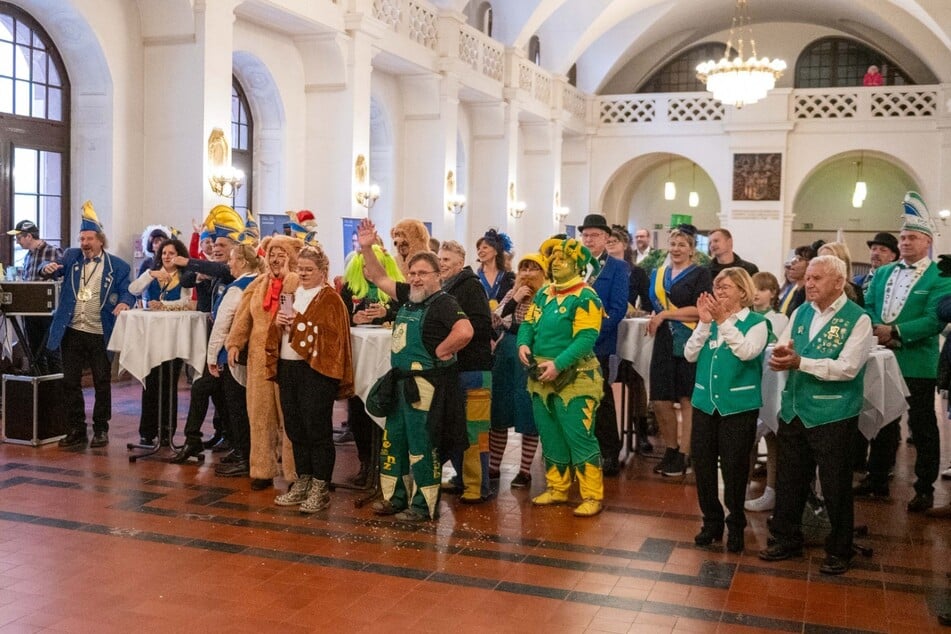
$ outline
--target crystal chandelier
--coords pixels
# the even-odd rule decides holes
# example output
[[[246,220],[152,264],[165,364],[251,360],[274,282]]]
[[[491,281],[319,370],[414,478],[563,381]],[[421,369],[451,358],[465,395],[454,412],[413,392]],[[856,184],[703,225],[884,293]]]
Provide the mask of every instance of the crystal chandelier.
[[[786,63],[779,59],[771,60],[767,57],[757,58],[756,45],[752,34],[751,21],[747,0],[737,0],[728,40],[723,57],[719,61],[707,60],[696,67],[697,76],[718,101],[741,108],[745,105],[754,103],[766,96],[786,68]],[[750,57],[744,60],[744,48],[748,40],[750,51]],[[731,60],[731,52],[736,54]]]

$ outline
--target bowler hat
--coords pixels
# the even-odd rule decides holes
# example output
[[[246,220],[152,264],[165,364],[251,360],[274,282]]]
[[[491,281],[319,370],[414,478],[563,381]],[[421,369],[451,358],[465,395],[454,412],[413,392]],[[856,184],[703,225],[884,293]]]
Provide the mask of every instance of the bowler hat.
[[[589,229],[599,229],[609,234],[611,233],[611,229],[606,220],[605,216],[598,214],[590,214],[586,215],[583,223],[578,228],[582,231]]]
[[[885,247],[892,251],[897,257],[900,256],[898,242],[895,236],[887,232],[880,232],[875,235],[873,239],[866,242],[866,243],[869,248],[873,245],[877,244]]]

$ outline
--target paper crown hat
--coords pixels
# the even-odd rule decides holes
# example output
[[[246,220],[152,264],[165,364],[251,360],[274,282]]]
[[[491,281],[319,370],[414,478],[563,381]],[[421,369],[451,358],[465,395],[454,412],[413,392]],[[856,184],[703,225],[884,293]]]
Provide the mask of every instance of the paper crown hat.
[[[935,225],[925,203],[920,194],[914,191],[908,191],[903,200],[903,218],[902,231],[916,231],[927,235],[933,238],[936,232]]]
[[[203,224],[211,229],[215,238],[222,237],[238,240],[239,236],[245,229],[244,222],[236,211],[232,208],[225,205],[216,205],[209,213]]]
[[[99,221],[91,201],[87,200],[82,207],[82,214],[80,227],[80,231],[94,231],[99,233],[103,233],[103,227]]]
[[[539,249],[539,253],[550,263],[554,258],[556,252],[560,251],[567,257],[574,261],[579,272],[583,272],[590,262],[594,268],[596,274],[600,269],[600,263],[597,258],[593,258],[589,250],[585,247],[577,240],[573,238],[562,238],[557,236],[544,241]]]

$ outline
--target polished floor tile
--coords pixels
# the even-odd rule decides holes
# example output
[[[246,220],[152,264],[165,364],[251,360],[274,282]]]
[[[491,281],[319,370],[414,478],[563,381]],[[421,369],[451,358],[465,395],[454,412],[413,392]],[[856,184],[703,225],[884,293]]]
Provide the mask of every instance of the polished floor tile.
[[[951,610],[951,524],[905,513],[904,504],[912,495],[914,448],[902,443],[889,502],[857,501],[856,520],[870,529],[861,542],[875,549],[872,558],[857,557],[853,571],[834,579],[819,574],[822,548],[812,546],[803,558],[768,564],[755,557],[767,540],[766,513],[749,513],[745,554],[727,554],[722,544],[700,550],[692,544],[700,522],[692,478],[664,479],[650,473],[657,458],[632,457],[618,478],[606,479],[606,511],[592,519],[574,518],[570,506],[539,508],[529,502],[545,482],[539,459],[535,463],[532,490],[509,489],[520,448],[515,435],[510,439],[497,497],[471,508],[443,495],[437,522],[413,525],[357,507],[364,493],[337,488],[330,509],[309,517],[272,503],[286,482],[264,491],[250,491],[248,479],[216,478],[213,465],[221,455],[206,452],[206,463],[177,466],[158,458],[129,463],[125,442],[137,440],[138,385],[117,383],[109,447],[62,451],[54,445],[37,448],[0,444],[0,632],[113,632],[146,631],[311,632],[315,631],[526,632],[938,632],[935,612]],[[357,468],[353,444],[338,446],[335,478],[342,480]],[[951,463],[951,438],[944,422],[942,465]],[[938,482],[936,503],[949,503],[951,486]],[[189,397],[183,386],[181,419]]]

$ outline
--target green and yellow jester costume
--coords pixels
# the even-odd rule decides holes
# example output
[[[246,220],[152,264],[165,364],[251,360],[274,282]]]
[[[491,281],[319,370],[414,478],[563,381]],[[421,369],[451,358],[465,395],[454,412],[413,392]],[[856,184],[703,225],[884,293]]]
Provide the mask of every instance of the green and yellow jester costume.
[[[583,503],[573,511],[578,516],[593,516],[602,510],[603,486],[600,449],[593,427],[594,416],[603,393],[600,366],[592,351],[601,327],[602,304],[594,290],[583,282],[578,272],[584,270],[591,258],[589,252],[574,239],[561,240],[553,239],[542,245],[541,252],[548,259],[554,281],[536,294],[518,333],[518,348],[528,347],[538,365],[552,360],[559,375],[555,381],[539,381],[537,372],[530,371],[528,389],[532,396],[534,418],[541,438],[546,469],[547,490],[532,501],[540,505],[567,502],[572,472],[576,474]],[[564,372],[575,377],[563,386]]]

